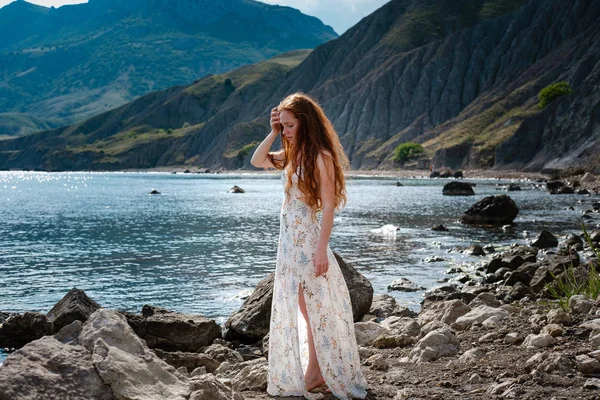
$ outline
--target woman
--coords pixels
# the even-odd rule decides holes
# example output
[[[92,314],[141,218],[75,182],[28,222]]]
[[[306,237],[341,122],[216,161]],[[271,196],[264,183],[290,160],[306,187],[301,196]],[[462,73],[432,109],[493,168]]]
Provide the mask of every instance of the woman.
[[[285,197],[281,211],[280,232],[270,324],[268,394],[280,396],[303,396],[309,400],[323,396],[309,392],[325,383],[339,399],[365,398],[367,383],[360,369],[360,362],[354,332],[352,309],[347,287],[338,264],[328,245],[333,223],[335,209],[346,202],[345,182],[342,167],[348,164],[337,134],[321,108],[313,99],[301,93],[289,95],[271,113],[271,132],[257,148],[251,160],[253,166],[283,170]],[[273,143],[281,132],[282,149],[276,152],[269,152]],[[317,215],[318,211],[322,212],[320,224]]]

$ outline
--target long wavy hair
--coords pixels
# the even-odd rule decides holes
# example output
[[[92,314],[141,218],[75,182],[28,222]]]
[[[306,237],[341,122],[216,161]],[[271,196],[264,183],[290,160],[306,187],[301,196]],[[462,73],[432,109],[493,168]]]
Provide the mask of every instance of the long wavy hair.
[[[289,196],[289,190],[292,185],[292,176],[295,171],[298,177],[298,187],[304,195],[304,200],[312,209],[321,210],[322,206],[320,195],[320,178],[317,167],[317,158],[320,153],[324,157],[328,156],[325,152],[329,153],[333,161],[335,185],[334,202],[335,208],[346,204],[347,200],[343,170],[348,168],[349,163],[334,127],[320,106],[316,101],[305,94],[298,92],[288,96],[278,105],[278,111],[290,111],[299,121],[296,137],[293,144],[288,141],[284,135],[281,136],[284,158],[282,162],[276,162],[270,153],[270,159],[277,169],[282,170],[289,166],[287,177],[286,192]]]

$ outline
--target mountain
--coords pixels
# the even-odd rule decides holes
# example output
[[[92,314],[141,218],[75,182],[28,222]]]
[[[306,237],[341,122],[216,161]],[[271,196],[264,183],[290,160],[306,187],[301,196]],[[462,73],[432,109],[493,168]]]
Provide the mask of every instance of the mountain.
[[[174,165],[235,168],[247,167],[252,150],[268,131],[268,111],[287,94],[301,89],[319,99],[338,131],[354,169],[395,168],[392,157],[395,146],[410,141],[421,143],[425,149],[420,166],[507,168],[534,170],[580,167],[600,170],[600,0],[483,0],[468,2],[453,0],[392,0],[335,40],[320,45],[295,67],[284,58],[243,68],[227,74],[210,76],[191,85],[153,93],[118,109],[70,127],[0,142],[0,168],[84,169],[112,169]],[[559,81],[567,81],[574,91],[541,109],[537,97],[542,88]],[[110,144],[110,154],[101,148]]]
[[[50,121],[42,121],[36,118],[26,114],[10,113],[0,114],[0,139],[24,135],[50,129],[55,128],[59,125]]]
[[[114,108],[149,92],[191,82],[210,73],[221,73],[241,66],[258,62],[290,50],[312,48],[337,37],[335,32],[316,18],[305,15],[289,7],[274,6],[250,0],[91,0],[87,3],[48,8],[17,0],[0,9],[0,113],[26,113],[36,118],[69,124]]]

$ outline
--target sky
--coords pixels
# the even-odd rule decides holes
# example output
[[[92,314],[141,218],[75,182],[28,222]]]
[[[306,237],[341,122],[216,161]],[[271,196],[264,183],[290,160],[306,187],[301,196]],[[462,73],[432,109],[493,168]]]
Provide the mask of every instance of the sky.
[[[332,26],[335,31],[340,35],[364,17],[368,15],[378,8],[390,0],[260,0],[265,3],[289,6],[298,9],[304,13],[318,18],[326,24]],[[88,2],[79,0],[27,0],[28,2],[41,5],[48,7],[53,6],[57,7],[67,4],[74,4]],[[0,8],[12,2],[12,0],[0,0]]]

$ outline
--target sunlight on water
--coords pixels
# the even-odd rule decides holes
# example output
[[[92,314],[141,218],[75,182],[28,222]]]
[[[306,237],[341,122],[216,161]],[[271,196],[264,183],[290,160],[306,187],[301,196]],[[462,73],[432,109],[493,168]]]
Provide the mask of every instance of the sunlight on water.
[[[215,318],[221,323],[238,308],[257,282],[273,270],[279,229],[279,211],[283,195],[278,175],[211,175],[152,173],[68,173],[0,172],[0,277],[0,311],[47,311],[72,287],[79,287],[104,307],[138,312],[145,303],[189,313],[196,313]],[[523,230],[535,234],[545,228],[557,234],[577,232],[580,212],[591,198],[573,195],[553,196],[534,188],[532,182],[522,182],[523,191],[509,193],[520,208],[515,234],[508,235],[499,230],[464,227],[456,222],[462,212],[484,195],[500,194],[498,181],[477,181],[475,197],[445,197],[440,193],[445,180],[402,179],[403,187],[396,187],[396,178],[356,178],[348,180],[349,204],[336,218],[331,247],[374,283],[375,293],[386,293],[387,285],[394,279],[405,277],[426,288],[434,287],[451,265],[479,259],[447,250],[457,246],[467,246],[473,243],[507,246],[513,243],[525,244]],[[395,240],[375,235],[369,231],[387,224],[400,226]],[[401,303],[416,308],[423,293],[393,293]],[[428,228],[441,223],[449,227],[451,232],[434,232]],[[246,189],[245,195],[226,193],[234,184]],[[446,261],[430,263],[423,260],[435,255]],[[161,195],[148,195],[152,189],[158,190]],[[566,210],[573,204],[576,210]]]

